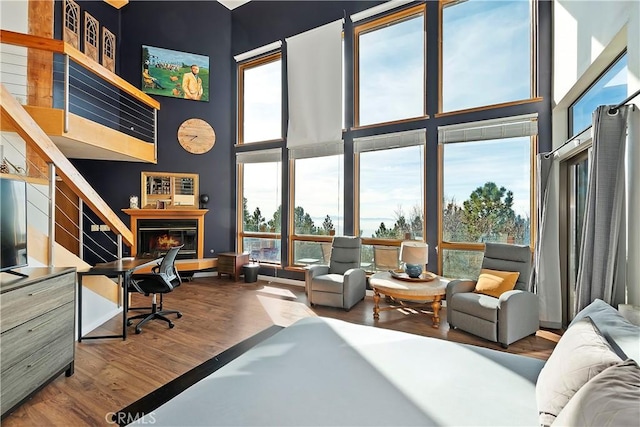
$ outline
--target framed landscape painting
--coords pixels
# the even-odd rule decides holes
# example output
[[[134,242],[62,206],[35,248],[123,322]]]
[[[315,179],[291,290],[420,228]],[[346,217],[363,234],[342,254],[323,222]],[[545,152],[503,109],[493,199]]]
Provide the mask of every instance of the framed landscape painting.
[[[141,89],[145,93],[199,101],[209,101],[209,60],[207,56],[170,50],[161,48],[143,45],[142,50]]]

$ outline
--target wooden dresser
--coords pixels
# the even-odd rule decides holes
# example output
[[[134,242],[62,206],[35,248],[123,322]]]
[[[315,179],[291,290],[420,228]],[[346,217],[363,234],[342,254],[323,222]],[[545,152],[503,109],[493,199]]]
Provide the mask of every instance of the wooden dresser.
[[[231,277],[233,277],[236,282],[243,273],[242,269],[243,265],[249,263],[249,254],[247,253],[224,252],[218,254],[217,269],[218,275],[227,274]]]
[[[20,272],[28,274],[26,279],[4,273],[0,274],[0,318],[1,342],[0,349],[1,379],[0,404],[2,417],[7,415],[35,392],[64,372],[69,376],[73,375],[75,344],[74,328],[75,318],[75,296],[76,268],[61,268],[36,267],[19,269]]]

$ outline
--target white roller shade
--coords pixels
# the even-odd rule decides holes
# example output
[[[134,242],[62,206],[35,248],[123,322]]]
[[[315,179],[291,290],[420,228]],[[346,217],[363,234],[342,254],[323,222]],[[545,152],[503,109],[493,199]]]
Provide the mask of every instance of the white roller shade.
[[[341,141],[342,137],[342,37],[343,20],[339,20],[287,39],[288,104],[289,116],[287,143],[288,148]]]
[[[536,135],[538,133],[537,120],[537,113],[505,118],[504,118],[457,124],[438,127],[439,144],[485,140],[498,139]]]
[[[357,153],[387,149],[405,147],[419,145],[424,145],[426,142],[426,133],[425,129],[417,129],[419,130],[414,130],[373,136],[354,139],[354,151]]]
[[[318,157],[322,157],[343,154],[344,152],[344,146],[342,141],[338,142],[312,145],[308,146],[304,146],[292,149],[289,150],[289,159],[300,159]]]
[[[357,22],[364,19],[380,14],[398,7],[411,3],[414,0],[392,0],[387,2],[354,14],[350,16],[352,22]]]
[[[280,147],[275,149],[272,149],[255,151],[236,153],[236,163],[256,163],[277,162],[281,161],[281,151]]]
[[[282,41],[279,40],[269,44],[234,56],[234,61],[239,62],[276,50],[280,49],[282,45]]]

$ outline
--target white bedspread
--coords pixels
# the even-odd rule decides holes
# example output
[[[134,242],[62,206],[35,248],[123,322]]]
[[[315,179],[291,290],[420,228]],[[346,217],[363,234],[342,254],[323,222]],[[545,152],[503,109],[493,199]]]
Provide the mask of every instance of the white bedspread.
[[[277,333],[138,421],[156,426],[370,426],[485,425],[494,426],[538,425],[535,393],[535,382],[544,362],[536,359],[373,327],[352,324],[339,320],[315,317],[301,320]]]

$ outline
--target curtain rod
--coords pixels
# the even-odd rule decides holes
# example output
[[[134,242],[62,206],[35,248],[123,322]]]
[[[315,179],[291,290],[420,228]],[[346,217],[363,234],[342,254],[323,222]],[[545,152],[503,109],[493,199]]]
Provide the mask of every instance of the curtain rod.
[[[640,95],[640,89],[617,105],[609,109],[609,113],[613,113],[617,111],[620,107],[626,104],[633,99],[639,95]]]
[[[545,157],[549,157],[556,154],[558,151],[568,144],[573,141],[583,133],[592,127],[592,125],[590,125],[578,134],[570,138],[565,142],[555,149],[550,152],[545,154]],[[618,104],[614,106],[609,109],[609,113],[614,113],[621,107],[639,95],[640,95],[640,89]]]

